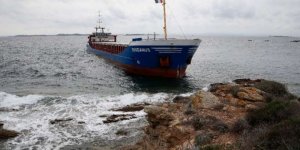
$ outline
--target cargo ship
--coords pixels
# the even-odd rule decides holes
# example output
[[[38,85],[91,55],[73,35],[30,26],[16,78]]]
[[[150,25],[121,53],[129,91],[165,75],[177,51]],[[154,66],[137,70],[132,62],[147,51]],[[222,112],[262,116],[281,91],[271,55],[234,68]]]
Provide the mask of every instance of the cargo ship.
[[[118,67],[122,69],[127,73],[136,75],[149,76],[172,78],[181,78],[185,76],[187,67],[191,62],[194,54],[198,48],[201,41],[200,39],[172,39],[167,37],[166,14],[165,0],[155,0],[156,3],[161,3],[163,7],[164,21],[163,32],[164,30],[164,38],[149,38],[145,39],[141,38],[134,38],[127,44],[122,44],[117,42],[117,36],[107,32],[105,32],[105,28],[101,26],[101,20],[98,21],[99,25],[95,29],[97,31],[88,36],[88,40],[87,49],[88,53],[92,53],[101,57],[116,65]]]

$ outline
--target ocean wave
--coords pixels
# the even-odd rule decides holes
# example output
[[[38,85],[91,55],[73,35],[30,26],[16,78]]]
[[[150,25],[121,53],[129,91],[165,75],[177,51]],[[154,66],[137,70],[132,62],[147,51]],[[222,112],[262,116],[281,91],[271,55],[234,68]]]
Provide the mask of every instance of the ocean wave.
[[[126,114],[134,114],[137,118],[131,120],[123,121],[116,123],[112,123],[108,125],[103,123],[104,117],[98,117],[102,115],[123,114],[123,112],[112,111],[113,108],[117,108],[135,103],[144,102],[153,103],[158,102],[162,102],[173,96],[165,93],[147,94],[149,93],[129,93],[121,95],[103,97],[98,94],[94,94],[76,95],[67,97],[40,95],[35,95],[19,96],[3,92],[0,92],[0,107],[10,108],[19,106],[24,106],[24,108],[16,111],[0,111],[0,120],[4,122],[4,128],[8,128],[22,133],[21,135],[6,142],[5,147],[9,149],[22,149],[27,148],[31,149],[35,148],[42,149],[59,149],[68,145],[75,145],[95,139],[111,140],[118,138],[114,133],[121,128],[128,128],[128,124],[135,122],[139,122],[146,115],[143,111],[131,112],[127,112]],[[56,119],[66,119],[70,120],[61,124],[51,124],[51,121]],[[141,124],[136,124],[136,126],[141,126]]]
[[[45,97],[41,95],[35,95],[19,96],[3,92],[0,92],[0,107],[7,107],[18,106],[26,104],[31,104],[35,103],[39,100],[40,100]]]

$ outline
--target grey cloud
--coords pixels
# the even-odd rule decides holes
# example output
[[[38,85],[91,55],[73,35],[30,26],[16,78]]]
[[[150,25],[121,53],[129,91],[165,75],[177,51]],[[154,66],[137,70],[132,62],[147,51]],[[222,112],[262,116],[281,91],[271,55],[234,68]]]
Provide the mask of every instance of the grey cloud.
[[[240,18],[244,19],[253,18],[255,15],[255,10],[246,4],[243,4],[243,1],[235,2],[237,1],[215,1],[214,3],[213,10],[213,14],[216,18],[217,17],[228,19],[233,19]]]
[[[6,35],[27,33],[28,34],[32,33],[43,34],[38,32],[56,33],[71,32],[87,33],[91,32],[96,24],[98,10],[102,11],[104,24],[114,32],[121,33],[139,32],[143,33],[162,32],[162,9],[160,4],[155,4],[153,0],[52,0],[0,0],[0,35]],[[296,35],[300,36],[300,8],[300,0],[261,0],[257,1],[249,0],[189,0],[185,1],[181,0],[168,0],[168,19],[169,31],[175,33],[180,30],[176,29],[177,20],[186,33],[195,33],[244,34],[242,35],[255,33],[260,34],[272,35],[272,33],[287,35]],[[172,15],[176,16],[175,20]]]

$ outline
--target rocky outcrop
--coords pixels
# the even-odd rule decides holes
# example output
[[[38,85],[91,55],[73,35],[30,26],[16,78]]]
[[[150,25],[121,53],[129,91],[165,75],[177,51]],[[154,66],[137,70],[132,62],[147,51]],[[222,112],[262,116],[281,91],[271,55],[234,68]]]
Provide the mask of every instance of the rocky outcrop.
[[[124,107],[115,109],[111,109],[114,111],[131,112],[138,111],[139,111],[143,110],[145,106],[151,105],[148,103],[135,103],[137,104],[128,105]]]
[[[238,141],[238,137],[237,133],[250,126],[244,121],[243,121],[247,113],[263,107],[266,103],[266,93],[254,87],[256,83],[261,82],[261,80],[239,79],[234,81],[236,83],[222,83],[212,84],[210,87],[209,92],[202,91],[198,91],[194,94],[188,97],[177,96],[170,102],[159,104],[155,106],[147,106],[143,109],[147,114],[147,120],[149,125],[144,128],[145,136],[137,143],[135,145],[122,148],[123,149],[187,149],[204,148],[211,145],[223,145],[228,146],[231,150],[230,146]]]
[[[265,101],[265,97],[263,96],[263,92],[260,90],[253,87],[240,87],[238,91],[237,90],[237,94],[236,96],[240,99],[246,100],[249,101],[259,102],[263,102]]]
[[[110,123],[117,122],[125,120],[133,119],[137,117],[133,114],[115,114],[110,116],[109,116],[106,118],[107,119],[102,122],[105,123]]]
[[[191,101],[190,97],[180,96],[176,96],[173,100],[174,103],[187,103]]]
[[[201,91],[199,91],[197,92],[190,97],[191,101],[192,101],[191,104],[192,108],[196,109],[205,108],[212,108],[220,104],[221,104],[218,97],[209,92]]]

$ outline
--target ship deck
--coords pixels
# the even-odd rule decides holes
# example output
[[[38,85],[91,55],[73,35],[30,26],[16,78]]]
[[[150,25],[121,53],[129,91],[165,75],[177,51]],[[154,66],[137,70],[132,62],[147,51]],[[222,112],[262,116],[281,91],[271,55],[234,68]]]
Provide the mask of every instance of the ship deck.
[[[130,44],[127,43],[115,42],[92,42],[92,44],[106,45],[120,46],[125,46],[126,47]]]

